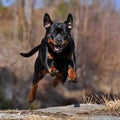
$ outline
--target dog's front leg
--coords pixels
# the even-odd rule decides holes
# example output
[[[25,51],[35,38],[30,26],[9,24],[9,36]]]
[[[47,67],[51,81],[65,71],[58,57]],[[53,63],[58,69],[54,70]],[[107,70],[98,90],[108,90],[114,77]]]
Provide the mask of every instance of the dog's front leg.
[[[58,71],[54,66],[54,60],[53,56],[49,53],[48,48],[46,46],[46,51],[45,64],[47,71],[52,75],[50,76],[55,76],[58,72]]]
[[[68,71],[68,80],[72,82],[77,82],[76,71],[76,66],[75,53],[72,53],[69,58]]]

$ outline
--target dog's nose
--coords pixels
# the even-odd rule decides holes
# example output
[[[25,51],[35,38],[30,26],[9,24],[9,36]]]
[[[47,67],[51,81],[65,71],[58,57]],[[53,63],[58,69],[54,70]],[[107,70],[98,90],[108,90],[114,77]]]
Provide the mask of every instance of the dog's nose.
[[[61,39],[56,39],[60,42],[63,40]]]
[[[62,43],[62,39],[57,39],[57,45],[61,45]]]

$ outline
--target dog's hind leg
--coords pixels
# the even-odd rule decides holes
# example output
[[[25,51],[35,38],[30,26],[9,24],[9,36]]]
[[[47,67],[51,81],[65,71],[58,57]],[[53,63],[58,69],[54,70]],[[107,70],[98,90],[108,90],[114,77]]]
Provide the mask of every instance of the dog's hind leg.
[[[53,87],[55,87],[59,84],[60,80],[56,77],[52,82]]]
[[[43,78],[47,71],[46,70],[40,62],[39,58],[37,58],[35,64],[35,69],[33,79],[33,84],[29,94],[29,103],[33,102],[35,98],[37,89],[38,87],[38,82]]]
[[[67,75],[68,74],[58,73],[56,77],[53,81],[52,83],[55,88],[61,81],[62,84],[66,81]]]
[[[45,74],[40,74],[40,76],[35,74],[33,80],[34,81],[31,89],[29,95],[29,103],[33,102],[36,96],[36,92],[38,87],[38,83],[42,78],[44,75]]]
[[[34,80],[36,80],[36,82],[34,82],[30,91],[29,96],[29,103],[33,102],[35,98],[38,85],[39,80],[37,75],[34,75],[33,81]]]

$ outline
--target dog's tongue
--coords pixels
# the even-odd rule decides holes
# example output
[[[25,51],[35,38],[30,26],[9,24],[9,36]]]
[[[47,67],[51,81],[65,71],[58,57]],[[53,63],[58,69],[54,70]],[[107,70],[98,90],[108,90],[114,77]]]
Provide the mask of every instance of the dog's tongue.
[[[55,47],[55,51],[59,51],[60,48],[59,47]]]

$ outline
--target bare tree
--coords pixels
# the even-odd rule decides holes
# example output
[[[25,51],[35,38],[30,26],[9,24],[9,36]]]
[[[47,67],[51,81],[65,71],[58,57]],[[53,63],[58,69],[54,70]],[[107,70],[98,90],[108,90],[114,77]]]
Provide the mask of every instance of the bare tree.
[[[23,37],[24,35],[24,39],[26,42],[25,41],[25,46],[26,48],[28,44],[29,46],[31,34],[32,28],[32,11],[33,7],[32,0],[24,0],[24,15],[25,19],[24,17],[25,23],[24,32]]]
[[[13,37],[14,41],[18,40],[18,35],[19,31],[18,27],[19,29],[19,20],[18,7],[18,2],[19,1],[15,0],[14,7],[13,13],[14,11],[13,15],[14,13],[14,29],[13,27],[14,31],[14,39]]]
[[[24,0],[18,1],[16,0],[16,3],[14,7],[14,14],[16,22],[13,24],[16,24],[15,26],[17,27],[17,20],[19,17],[19,29],[18,27],[19,33],[19,37],[20,35],[23,42],[23,46],[26,48],[28,48],[28,46],[31,46],[32,32],[33,16],[33,7],[36,1],[36,0],[35,1],[31,0]],[[17,32],[16,34],[17,29],[16,31],[15,29],[14,36],[16,36]]]
[[[85,5],[85,13],[83,25],[83,32],[86,36],[87,35],[88,29],[88,18],[89,6],[87,5]]]
[[[81,23],[80,18],[80,13],[79,8],[80,10],[80,4],[78,0],[75,0],[74,2],[74,6],[76,6],[73,11],[74,13],[75,20],[74,21],[74,36],[76,49],[77,49],[77,45],[79,37],[80,32],[79,34],[80,31],[79,29],[80,27],[80,21]],[[72,4],[73,4],[73,3],[72,2]]]

